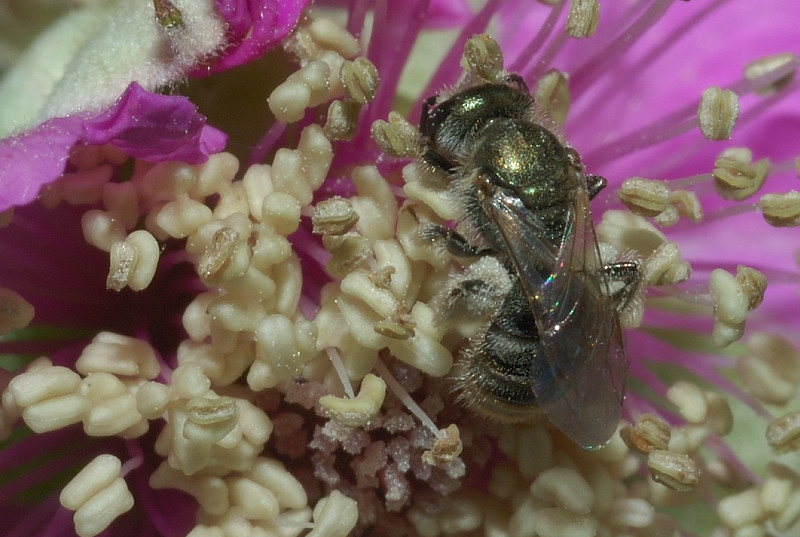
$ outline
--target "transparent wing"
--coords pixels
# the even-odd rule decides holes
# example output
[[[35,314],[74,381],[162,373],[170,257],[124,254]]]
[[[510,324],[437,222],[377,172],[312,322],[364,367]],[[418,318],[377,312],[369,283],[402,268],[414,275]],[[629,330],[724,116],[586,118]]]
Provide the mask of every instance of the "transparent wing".
[[[623,348],[621,330],[613,302],[610,298],[591,218],[585,182],[581,178],[576,202],[567,209],[565,233],[559,244],[553,245],[543,238],[544,224],[534,211],[527,209],[518,197],[496,185],[490,186],[484,194],[483,203],[485,211],[500,230],[512,261],[528,296],[540,339],[543,358],[532,365],[531,382],[538,404],[554,424],[576,443],[587,448],[596,448],[605,445],[613,433],[621,416],[629,362]]]

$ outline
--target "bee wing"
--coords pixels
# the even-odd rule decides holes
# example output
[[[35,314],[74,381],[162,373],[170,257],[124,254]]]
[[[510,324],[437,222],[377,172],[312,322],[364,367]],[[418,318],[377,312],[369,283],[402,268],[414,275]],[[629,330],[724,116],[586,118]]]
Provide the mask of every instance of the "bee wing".
[[[556,426],[576,443],[587,448],[604,446],[613,433],[621,416],[628,366],[628,360],[622,344],[622,334],[614,304],[610,296],[591,218],[585,182],[580,180],[577,201],[568,208],[566,229],[559,245],[550,244],[544,237],[545,226],[536,213],[526,208],[518,197],[495,185],[484,197],[484,209],[499,229],[529,300],[540,339],[543,359],[532,365],[531,384],[539,406]]]

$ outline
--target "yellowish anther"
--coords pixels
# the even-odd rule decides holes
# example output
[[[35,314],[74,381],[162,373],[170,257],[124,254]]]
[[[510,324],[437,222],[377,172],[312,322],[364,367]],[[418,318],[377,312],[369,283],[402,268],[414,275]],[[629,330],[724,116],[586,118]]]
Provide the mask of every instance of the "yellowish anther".
[[[346,99],[332,101],[329,107],[324,128],[325,135],[332,140],[340,141],[352,139],[356,132],[358,124],[359,115],[361,108],[361,104],[353,100]]]
[[[250,253],[239,234],[232,228],[225,227],[216,231],[197,264],[197,271],[199,276],[204,279],[212,279],[219,275],[222,279],[227,280],[239,277],[245,273],[250,264]]]
[[[330,66],[323,61],[315,60],[306,64],[299,70],[292,74],[283,82],[273,90],[268,99],[268,107],[279,121],[290,123],[300,120],[303,116],[307,108],[319,105],[328,98],[330,87]]]
[[[145,230],[135,230],[124,241],[113,244],[110,253],[110,268],[105,287],[118,291],[126,286],[135,291],[140,291],[146,288],[152,280],[157,268],[160,252],[159,244],[151,233]]]
[[[560,126],[564,125],[571,103],[571,98],[569,88],[568,78],[566,74],[555,69],[548,70],[537,82],[534,94],[534,100],[541,109],[548,113],[553,120]]]
[[[720,519],[725,525],[732,529],[736,529],[745,528],[763,519],[766,515],[760,501],[760,491],[756,488],[751,488],[741,492],[722,499],[717,506],[717,512]]]
[[[62,490],[59,500],[62,505],[68,509],[75,511],[92,497],[110,485],[119,476],[121,469],[121,461],[113,455],[104,454],[96,457],[83,468]]]
[[[82,380],[80,391],[90,402],[90,410],[83,418],[84,432],[90,436],[110,436],[120,434],[134,427],[142,421],[142,416],[137,412],[136,398],[117,377],[109,373],[100,372],[90,374]],[[146,432],[147,428],[136,427],[140,435]]]
[[[695,193],[680,189],[672,192],[669,198],[671,205],[676,208],[679,215],[686,217],[696,223],[701,221],[703,214],[702,208]],[[658,216],[656,220],[658,223]]]
[[[464,50],[460,64],[463,69],[467,72],[473,73],[483,79],[489,81],[496,81],[503,72],[504,64],[502,51],[497,41],[485,34],[480,34],[472,37],[465,43]]]
[[[311,23],[306,27],[309,35],[319,47],[335,51],[345,58],[350,59],[354,58],[360,53],[360,48],[356,39],[344,28],[330,19],[324,18],[318,18],[311,21]]]
[[[160,365],[151,346],[143,340],[108,332],[101,332],[95,336],[90,344],[84,348],[75,365],[76,369],[85,376],[91,373],[110,373],[114,375],[137,377],[148,379],[154,379],[160,372]]]
[[[280,506],[285,509],[303,509],[307,504],[307,495],[302,485],[278,460],[266,458],[258,458],[247,474],[249,478],[270,490],[274,493]]]
[[[772,94],[780,90],[791,82],[795,78],[798,63],[800,63],[800,59],[794,53],[782,53],[763,57],[750,63],[745,66],[744,74],[746,79],[750,81],[756,80],[786,66],[791,63],[795,64],[794,69],[784,76],[767,85],[756,90],[757,94],[766,95]]]
[[[740,265],[737,269],[736,279],[748,298],[748,309],[752,310],[759,306],[763,300],[767,285],[767,277],[761,272],[752,268]]]
[[[313,192],[310,184],[305,177],[305,160],[303,154],[298,150],[293,150],[286,148],[280,148],[276,153],[273,163],[272,172],[272,178],[275,190],[289,194],[299,200],[302,205],[307,205],[311,203],[313,196]]]
[[[215,476],[205,475],[189,476],[180,471],[173,468],[165,461],[150,476],[149,483],[154,489],[169,488],[181,490],[195,497],[205,513],[212,515],[220,515],[229,509],[229,489],[224,480]]]
[[[706,138],[713,141],[725,140],[730,138],[734,126],[739,114],[738,96],[732,91],[713,86],[703,91],[697,115],[701,131]]]
[[[779,453],[783,453],[800,450],[800,411],[795,411],[786,414],[772,421],[768,426],[766,432],[766,438],[769,445]]]
[[[93,537],[104,530],[118,517],[131,509],[134,504],[134,500],[123,478],[118,478],[102,491],[94,496],[77,510],[73,518],[76,532],[80,537]]]
[[[708,416],[706,422],[714,433],[720,436],[724,436],[730,433],[733,427],[733,415],[728,401],[718,393],[707,391],[705,394],[708,406]]]
[[[252,480],[244,477],[230,477],[226,479],[228,485],[232,502],[237,508],[241,509],[242,513],[247,519],[254,520],[271,520],[278,516],[280,509],[277,498],[273,492],[267,488]]]
[[[333,256],[326,266],[326,270],[334,277],[343,278],[354,270],[370,257],[372,252],[367,238],[354,233],[345,233],[347,234],[334,236],[323,236],[323,242],[324,246]]]
[[[211,398],[205,397],[196,397],[187,401],[185,410],[188,418],[184,423],[182,434],[187,439],[201,444],[210,445],[220,441],[236,426],[239,414],[239,408],[235,399],[228,397]]]
[[[380,77],[376,67],[371,61],[364,57],[360,57],[352,61],[347,61],[343,62],[339,75],[340,80],[346,96],[350,99],[361,105],[366,104],[374,99],[379,87]]]
[[[669,199],[671,192],[668,186],[662,181],[650,180],[639,177],[635,177],[627,179],[623,182],[618,192],[618,197],[630,210],[636,214],[647,217],[654,217],[663,213],[669,206]]]
[[[326,137],[321,126],[313,124],[303,129],[298,145],[297,150],[301,157],[303,176],[310,189],[315,190],[320,187],[327,176],[333,157],[333,149],[330,141]]]
[[[84,213],[81,218],[81,223],[84,239],[90,244],[104,251],[109,252],[114,244],[125,240],[126,234],[125,227],[123,222],[110,213],[96,209],[92,209]]]
[[[166,405],[170,400],[172,396],[172,392],[169,387],[158,382],[151,381],[145,383],[138,388],[136,392],[137,410],[144,418],[151,420],[156,419],[164,414]]]
[[[358,519],[358,509],[356,501],[343,495],[335,489],[330,495],[319,500],[313,511],[314,527],[305,537],[346,537],[354,527]]]
[[[372,125],[371,130],[371,135],[373,139],[382,151],[386,154],[392,157],[414,157],[420,154],[420,136],[416,127],[410,123],[399,113],[393,111],[388,114],[388,122],[380,120],[375,121]]]
[[[764,194],[759,200],[758,204],[762,211],[763,216],[767,223],[775,227],[792,227],[800,225],[800,192],[794,190],[784,193]]]
[[[648,414],[644,414],[636,420],[635,425],[623,427],[620,431],[620,436],[628,447],[633,450],[643,454],[647,454],[654,450],[665,450],[668,448],[671,435],[671,427],[663,420],[655,416]]]
[[[530,487],[531,497],[544,502],[548,505],[559,507],[571,513],[585,515],[590,513],[595,504],[596,498],[592,488],[583,476],[576,470],[571,468],[555,466],[547,469],[537,476]]]
[[[35,311],[33,305],[26,301],[22,296],[8,288],[0,287],[0,336],[11,332],[20,329],[27,327],[34,317]]]
[[[652,450],[648,455],[647,464],[653,480],[679,492],[686,492],[692,490],[699,480],[700,470],[694,461],[687,455],[666,450]]]
[[[596,0],[571,0],[569,13],[567,23],[567,33],[574,38],[579,38],[590,37],[595,33],[599,19],[599,2]]]
[[[463,447],[458,427],[454,424],[450,424],[447,428],[439,430],[439,434],[434,442],[433,449],[424,451],[422,455],[422,461],[429,465],[435,465],[447,463],[453,461],[461,454]]]
[[[661,243],[652,254],[645,260],[644,267],[644,276],[649,285],[671,285],[685,281],[691,276],[691,266],[685,261],[681,259],[680,252],[676,243],[671,241]]]
[[[380,335],[394,339],[404,340],[414,337],[415,333],[416,324],[408,314],[399,313],[387,318],[379,320],[375,325],[374,330]]]
[[[775,472],[770,472],[762,487],[760,497],[761,504],[768,515],[774,515],[782,512],[788,507],[793,491],[793,483],[790,477],[779,475],[775,475]]]
[[[348,232],[359,219],[358,214],[354,211],[350,200],[339,196],[335,196],[317,204],[312,219],[313,233],[321,235],[342,235]]]
[[[747,352],[736,362],[736,370],[744,385],[746,390],[765,403],[779,405],[784,405],[796,396],[798,387],[800,383],[800,353],[790,341],[778,335],[760,332],[751,335],[746,342]]]
[[[706,419],[708,411],[708,402],[704,392],[695,384],[681,380],[671,386],[667,391],[667,399],[677,406],[682,416],[691,423],[698,424],[703,423]]]
[[[201,397],[196,397],[187,401],[186,406],[187,417],[190,421],[199,425],[210,425],[235,420],[238,414],[238,407],[234,398],[227,397],[211,398]]]
[[[744,148],[728,148],[721,153],[715,161],[712,173],[718,194],[724,198],[740,201],[749,197],[760,189],[770,171],[770,160],[765,158],[753,163],[751,150]]]
[[[749,304],[749,298],[735,277],[723,269],[716,269],[711,272],[709,279],[709,288],[714,307],[714,327],[712,337],[716,345],[723,347],[740,338],[743,332]]]
[[[50,398],[33,404],[25,408],[22,413],[23,420],[30,429],[37,433],[41,433],[56,430],[81,421],[91,409],[91,403],[88,398],[79,393],[68,393],[68,394]]]
[[[326,395],[320,398],[320,404],[329,418],[340,424],[352,427],[359,427],[363,426],[376,417],[383,403],[386,389],[386,384],[381,378],[372,374],[368,374],[362,380],[358,395],[354,398],[338,397],[331,395]]]
[[[287,236],[296,231],[299,225],[301,214],[301,206],[299,201],[294,197],[289,194],[282,192],[273,192],[265,196],[262,205],[262,222],[271,226],[279,234],[283,236]]]

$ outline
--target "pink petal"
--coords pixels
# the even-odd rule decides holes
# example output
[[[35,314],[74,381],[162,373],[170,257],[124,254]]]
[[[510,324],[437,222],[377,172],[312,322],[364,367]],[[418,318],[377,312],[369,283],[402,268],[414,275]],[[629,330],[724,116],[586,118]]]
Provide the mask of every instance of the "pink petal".
[[[111,144],[133,157],[153,162],[180,160],[191,163],[205,162],[209,154],[221,151],[225,146],[226,134],[206,124],[206,118],[198,113],[196,107],[185,97],[163,95],[147,92],[134,81],[111,108],[89,118],[76,116],[51,119],[32,130],[0,141],[0,210],[32,202],[41,186],[56,180],[64,170],[71,148],[77,144],[98,145]]]
[[[246,63],[259,57],[289,33],[294,27],[309,0],[216,0],[217,9],[229,25],[229,46],[215,65],[207,69],[197,71],[192,75],[201,76],[225,70]]]

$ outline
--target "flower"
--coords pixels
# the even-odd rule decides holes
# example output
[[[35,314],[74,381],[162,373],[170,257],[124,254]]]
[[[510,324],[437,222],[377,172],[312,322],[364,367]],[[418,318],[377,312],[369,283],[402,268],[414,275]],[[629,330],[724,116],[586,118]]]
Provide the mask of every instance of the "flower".
[[[353,3],[345,29],[322,16],[324,1],[300,18],[300,2],[159,2],[152,9],[123,2],[96,3],[67,16],[30,48],[0,86],[16,99],[37,68],[48,74],[47,93],[11,114],[0,149],[0,197],[8,224],[0,231],[3,349],[8,361],[1,415],[4,514],[13,535],[59,534],[260,535],[410,534],[607,535],[729,532],[796,532],[800,478],[792,468],[800,359],[791,325],[795,308],[793,232],[776,226],[796,223],[796,196],[790,193],[796,149],[787,135],[797,122],[796,42],[790,1],[756,12],[748,2],[603,4],[598,17],[594,2],[488,1],[477,9],[458,1]],[[452,177],[421,164],[419,131],[392,110],[417,118],[427,98],[465,78],[459,89],[481,80],[508,84],[506,70],[526,80],[536,100],[591,173],[604,175],[609,185],[591,201],[603,261],[639,270],[648,290],[628,289],[620,317],[627,330],[631,385],[623,411],[628,424],[601,449],[587,451],[569,440],[569,424],[523,423],[498,423],[476,417],[453,397],[452,362],[463,363],[515,279],[493,253],[473,262],[424,239],[445,224],[467,230],[447,187]],[[473,281],[483,281],[491,297],[482,312],[447,303]],[[268,101],[276,122],[233,106],[255,94]],[[47,57],[54,43],[74,43],[65,56]],[[753,428],[767,428],[766,438],[754,439]]]

